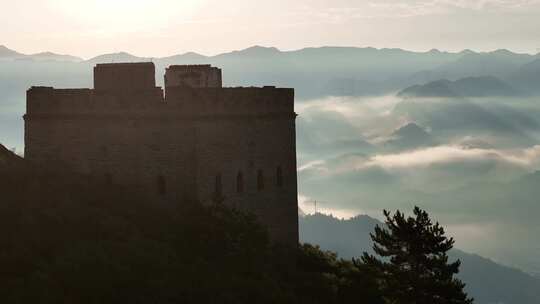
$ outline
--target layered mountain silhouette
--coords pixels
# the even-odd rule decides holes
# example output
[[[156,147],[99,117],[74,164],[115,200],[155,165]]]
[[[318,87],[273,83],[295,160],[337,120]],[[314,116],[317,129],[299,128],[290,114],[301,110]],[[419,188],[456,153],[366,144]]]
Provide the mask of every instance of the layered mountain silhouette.
[[[124,62],[128,63],[133,62],[146,62],[151,61],[151,58],[138,57],[134,55],[124,52],[119,52],[117,53],[113,53],[100,55],[90,59],[86,62],[98,64],[99,63],[120,63]]]
[[[519,270],[501,265],[482,257],[455,249],[451,253],[451,260],[460,259],[462,264],[459,276],[467,285],[466,290],[475,299],[475,303],[482,304],[502,303],[509,304],[536,304],[540,296],[540,280]],[[322,249],[335,251],[342,257],[347,258],[358,257],[365,251],[373,254],[371,239],[369,235],[376,225],[384,225],[377,220],[365,215],[346,220],[338,219],[334,217],[321,214],[300,217],[300,235],[301,241],[320,245]]]
[[[0,45],[0,60],[16,60],[39,61],[45,61],[68,62],[82,62],[83,59],[75,56],[67,55],[63,55],[50,52],[42,52],[34,54],[23,54],[5,47],[7,46]]]
[[[509,81],[511,81],[516,87],[521,89],[525,91],[528,91],[534,94],[540,94],[540,58],[537,59],[522,66],[516,71],[512,73],[509,77]]]
[[[246,49],[211,56],[207,56],[191,52],[159,58],[142,57],[123,52],[100,55],[85,61],[75,56],[53,54],[48,52],[31,55],[22,54],[4,47],[0,49],[0,58],[4,61],[9,60],[30,61],[30,63],[21,62],[14,67],[2,67],[8,74],[13,75],[11,68],[21,71],[33,70],[29,65],[33,61],[77,62],[80,64],[63,68],[64,74],[75,82],[88,72],[88,65],[99,63],[152,61],[157,65],[158,84],[162,85],[161,70],[172,64],[187,64],[208,63],[223,68],[225,85],[231,86],[254,85],[271,85],[296,87],[297,98],[303,99],[330,96],[366,96],[387,94],[420,83],[425,83],[442,79],[454,80],[467,77],[494,76],[516,88],[522,88],[513,82],[528,76],[526,67],[523,71],[519,69],[539,58],[532,55],[518,54],[503,50],[486,53],[478,53],[468,50],[457,53],[443,52],[436,50],[425,52],[415,52],[398,49],[383,49],[347,47],[330,47],[308,48],[291,51],[282,51],[273,47],[254,46]],[[34,71],[39,79],[46,79],[47,75],[42,71]],[[540,80],[529,80],[531,84]]]
[[[32,60],[39,61],[48,61],[69,62],[79,62],[83,61],[83,59],[75,56],[58,54],[50,52],[40,52],[42,53],[31,54],[33,55],[28,55],[24,58],[28,58]]]
[[[535,56],[527,54],[517,54],[504,49],[500,49],[492,52],[484,52],[478,53],[468,50],[461,52],[461,56],[455,60],[429,70],[418,72],[414,77],[417,82],[427,82],[439,79],[458,79],[468,77],[477,77],[487,75],[503,78],[508,75],[509,71],[514,71],[518,69],[523,65],[535,59]]]
[[[24,56],[24,55],[8,48],[6,46],[0,45],[0,59],[13,59],[18,58]]]
[[[385,148],[389,148],[392,150],[405,150],[431,146],[436,145],[437,141],[433,138],[431,134],[427,132],[424,128],[413,122],[411,122],[395,130],[391,135],[389,140],[384,143]]]
[[[464,78],[454,81],[450,81],[445,79],[431,82],[423,85],[417,85],[409,87],[399,92],[397,96],[404,97],[444,97],[448,98],[453,97],[511,97],[520,96],[519,92],[511,86],[498,78],[491,76],[482,76],[478,77],[470,77]]]

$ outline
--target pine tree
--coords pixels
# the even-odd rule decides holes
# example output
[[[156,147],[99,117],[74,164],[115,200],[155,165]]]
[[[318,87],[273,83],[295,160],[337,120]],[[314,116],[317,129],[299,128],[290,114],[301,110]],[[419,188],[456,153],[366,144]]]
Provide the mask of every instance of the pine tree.
[[[438,223],[433,224],[426,212],[415,206],[414,217],[405,218],[404,214],[398,211],[392,216],[385,209],[386,227],[377,226],[371,236],[374,243],[373,249],[380,258],[365,253],[360,260],[354,260],[357,265],[371,269],[376,276],[382,293],[387,303],[412,304],[469,304],[473,302],[464,291],[465,284],[453,276],[458,273],[461,262],[457,261],[450,263],[447,253],[454,246],[454,238],[446,238],[444,230]]]

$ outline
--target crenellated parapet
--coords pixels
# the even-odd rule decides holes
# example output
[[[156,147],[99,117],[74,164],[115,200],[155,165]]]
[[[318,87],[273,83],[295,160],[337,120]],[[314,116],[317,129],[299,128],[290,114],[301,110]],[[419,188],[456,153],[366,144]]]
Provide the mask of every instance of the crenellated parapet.
[[[173,65],[166,68],[165,79],[165,88],[174,87],[183,87],[202,88],[207,87],[218,88],[222,87],[222,73],[221,69],[207,65]]]
[[[94,67],[94,88],[97,90],[117,91],[121,90],[126,91],[142,91],[152,89],[156,86],[155,77],[155,65],[151,62],[143,62],[141,63],[121,63],[99,64]]]
[[[106,117],[114,116],[123,117],[139,116],[166,117],[236,116],[294,115],[294,90],[286,88],[264,87],[243,87],[225,88],[218,86],[193,87],[184,85],[168,86],[165,93],[161,87],[155,87],[154,76],[154,65],[150,63],[136,64],[114,64],[96,65],[95,74],[96,89],[57,89],[50,87],[33,87],[27,91],[27,116],[45,117],[49,116],[90,115]],[[175,70],[189,71],[191,70],[218,71],[221,78],[221,70],[204,65],[196,66],[175,66]]]

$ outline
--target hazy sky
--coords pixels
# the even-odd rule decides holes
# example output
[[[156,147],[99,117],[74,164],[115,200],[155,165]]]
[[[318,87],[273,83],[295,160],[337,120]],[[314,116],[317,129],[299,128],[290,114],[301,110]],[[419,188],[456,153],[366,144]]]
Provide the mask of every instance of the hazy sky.
[[[127,51],[142,56],[164,56],[189,51],[196,51],[209,55],[255,45],[274,46],[284,50],[323,45],[397,47],[415,50],[427,50],[434,48],[453,51],[468,48],[476,50],[491,50],[499,48],[507,48],[514,51],[536,53],[540,51],[540,0],[318,0],[274,0],[270,1],[240,0],[51,0],[0,0],[0,43],[25,53],[32,53],[46,50],[88,57],[108,52]]]

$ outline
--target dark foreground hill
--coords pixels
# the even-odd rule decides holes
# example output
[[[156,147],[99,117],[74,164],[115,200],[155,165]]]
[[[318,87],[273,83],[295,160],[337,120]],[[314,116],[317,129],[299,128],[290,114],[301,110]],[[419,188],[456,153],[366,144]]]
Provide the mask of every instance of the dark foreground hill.
[[[295,255],[286,249],[270,245],[266,232],[252,217],[218,206],[204,207],[186,202],[174,207],[159,206],[120,189],[57,169],[35,167],[0,145],[0,252],[0,298],[3,303],[296,303],[302,293],[296,291],[295,277],[299,272],[291,273]]]
[[[540,280],[532,276],[518,270],[500,265],[488,259],[458,250],[454,250],[450,255],[451,259],[460,259],[462,263],[460,277],[467,285],[466,289],[471,296],[475,298],[475,303],[482,304],[500,303],[505,304],[534,304],[540,302]],[[359,216],[346,221],[320,214],[300,218],[300,241],[320,245],[322,249],[335,251],[344,258],[357,257],[365,251],[372,253],[372,243],[369,235],[376,225],[383,225],[379,221],[367,216]]]
[[[185,204],[177,208],[163,208],[123,191],[94,181],[88,178],[53,169],[36,168],[0,146],[0,249],[0,297],[3,303],[216,303],[244,303],[251,299],[269,303],[286,300],[292,293],[278,284],[278,264],[269,262],[270,249],[265,231],[249,217],[223,208],[204,208],[194,204]]]
[[[0,145],[0,284],[0,300],[5,303],[227,303],[382,303],[372,279],[353,266],[351,262],[343,261],[310,245],[303,245],[296,248],[285,248],[269,242],[266,230],[251,216],[218,205],[208,206],[187,202],[180,202],[175,206],[161,206],[117,187],[97,182],[88,177],[75,175],[57,168],[43,168],[32,165]]]

